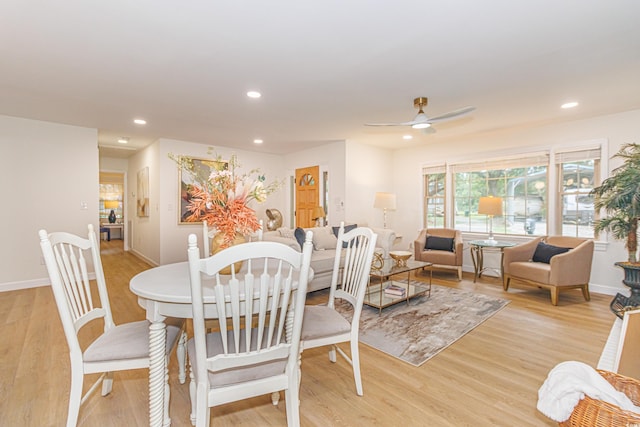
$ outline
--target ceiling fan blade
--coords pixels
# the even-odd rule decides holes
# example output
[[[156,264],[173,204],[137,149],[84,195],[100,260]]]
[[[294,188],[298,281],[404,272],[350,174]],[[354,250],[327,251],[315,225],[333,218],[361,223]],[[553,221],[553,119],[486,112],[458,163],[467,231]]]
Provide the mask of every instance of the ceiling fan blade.
[[[412,126],[418,124],[430,123],[430,121],[424,112],[420,111],[414,118],[413,120],[408,122],[392,123],[373,123],[371,124],[365,123],[366,126]]]
[[[363,125],[368,126],[411,126],[416,123],[413,121],[409,122],[395,123],[366,123]]]
[[[476,108],[472,106],[467,106],[435,117],[427,119],[429,123],[434,123],[449,120],[460,117],[469,113]]]

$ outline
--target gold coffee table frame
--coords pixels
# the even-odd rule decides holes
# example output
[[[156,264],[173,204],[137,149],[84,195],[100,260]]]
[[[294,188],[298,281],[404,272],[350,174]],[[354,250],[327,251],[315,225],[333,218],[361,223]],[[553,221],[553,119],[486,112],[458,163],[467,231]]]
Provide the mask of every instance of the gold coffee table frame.
[[[428,267],[432,267],[432,263],[428,262],[416,261],[412,259],[407,260],[405,265],[400,265],[392,259],[385,259],[382,268],[376,269],[372,268],[370,272],[370,279],[364,301],[364,304],[379,309],[380,314],[382,309],[387,307],[404,301],[408,304],[410,299],[426,293],[430,296],[432,281],[432,269],[429,268],[429,283],[427,284],[417,280],[411,281],[411,272]],[[384,290],[389,284],[393,284],[405,288],[406,291],[404,296],[390,296],[385,294]],[[392,280],[392,276],[403,274],[407,272],[407,284]]]

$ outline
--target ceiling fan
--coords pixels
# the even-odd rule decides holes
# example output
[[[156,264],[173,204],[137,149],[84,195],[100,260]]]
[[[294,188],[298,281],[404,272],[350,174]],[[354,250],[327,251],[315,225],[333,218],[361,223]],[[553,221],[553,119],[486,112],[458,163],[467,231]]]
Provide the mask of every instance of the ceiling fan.
[[[415,129],[425,129],[430,128],[431,124],[455,119],[467,114],[476,109],[472,106],[464,107],[441,115],[430,118],[424,113],[423,108],[428,104],[428,97],[419,97],[414,99],[414,107],[419,109],[418,113],[412,121],[396,123],[365,123],[366,126],[410,126]]]

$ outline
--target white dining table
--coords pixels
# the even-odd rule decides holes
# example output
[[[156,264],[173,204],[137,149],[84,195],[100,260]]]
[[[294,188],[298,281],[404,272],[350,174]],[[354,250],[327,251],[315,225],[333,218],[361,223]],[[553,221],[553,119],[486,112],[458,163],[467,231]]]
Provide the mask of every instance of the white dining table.
[[[155,267],[137,274],[130,281],[130,289],[138,298],[138,303],[146,312],[146,317],[150,322],[149,344],[150,354],[149,381],[149,423],[151,427],[168,427],[171,423],[170,418],[164,419],[164,396],[165,386],[168,380],[166,369],[165,353],[166,343],[166,326],[164,321],[167,317],[186,318],[192,318],[191,296],[189,270],[189,262],[181,262]],[[202,283],[205,318],[217,318],[216,300],[214,290],[214,278],[203,274]],[[309,281],[313,280],[313,269],[309,270]]]

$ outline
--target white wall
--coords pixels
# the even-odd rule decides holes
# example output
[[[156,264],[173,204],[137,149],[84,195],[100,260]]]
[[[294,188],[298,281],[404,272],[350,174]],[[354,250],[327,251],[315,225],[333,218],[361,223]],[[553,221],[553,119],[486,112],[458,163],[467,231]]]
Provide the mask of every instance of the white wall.
[[[614,154],[623,143],[640,142],[640,109],[629,112],[552,125],[541,126],[535,129],[505,131],[464,139],[439,142],[412,148],[397,150],[393,153],[393,187],[397,195],[397,207],[394,224],[395,231],[405,236],[405,242],[409,243],[422,227],[422,185],[421,170],[423,166],[445,162],[452,163],[457,161],[489,159],[497,153],[515,153],[567,146],[574,146],[590,140],[607,140],[609,156]],[[628,288],[621,283],[623,275],[622,270],[614,266],[613,262],[627,259],[623,243],[602,237],[608,244],[599,245],[595,254],[591,277],[592,289],[596,292],[604,292],[614,294],[619,291],[628,293]],[[468,250],[465,254],[465,265],[471,266]],[[609,169],[618,165],[613,162],[609,162]]]
[[[0,290],[47,284],[48,276],[43,262],[39,245],[38,230],[43,228],[50,232],[63,230],[86,236],[88,223],[98,227],[99,188],[97,130],[93,129],[4,116],[0,116],[0,179],[3,202],[0,229],[4,244],[0,246]],[[81,208],[82,203],[86,204],[86,209]]]
[[[160,152],[159,143],[155,142],[145,149],[137,153],[129,159],[129,166],[127,176],[127,183],[126,208],[128,220],[125,225],[126,233],[132,238],[129,242],[129,249],[152,264],[160,264],[161,225],[159,200],[162,191],[166,191],[159,184],[161,173],[159,164]],[[140,217],[137,214],[138,173],[148,166],[149,188],[149,217]]]
[[[395,192],[393,182],[393,174],[391,168],[392,150],[364,145],[350,140],[346,146],[346,169],[345,186],[346,190],[345,203],[346,219],[348,223],[366,224],[373,227],[384,227],[384,218],[382,210],[373,208],[375,192]],[[387,228],[394,229],[395,221],[395,211],[387,210]]]

